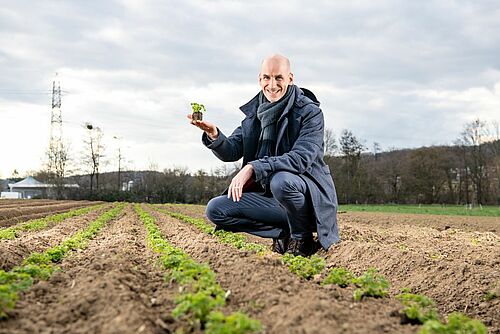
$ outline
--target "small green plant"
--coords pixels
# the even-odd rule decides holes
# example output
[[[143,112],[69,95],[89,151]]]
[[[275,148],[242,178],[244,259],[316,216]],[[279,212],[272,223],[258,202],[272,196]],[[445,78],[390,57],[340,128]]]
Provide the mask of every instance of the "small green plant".
[[[250,318],[246,315],[239,312],[233,313],[227,316],[220,312],[212,312],[209,317],[207,322],[206,327],[205,333],[210,334],[242,334],[252,332],[257,332],[261,331],[262,327],[259,321],[254,320]]]
[[[454,312],[448,315],[448,322],[444,324],[437,320],[429,320],[424,323],[422,327],[418,333],[421,334],[486,334],[487,330],[486,326],[481,322],[479,320],[471,319],[463,314]]]
[[[376,269],[371,268],[362,275],[352,280],[352,282],[359,288],[354,291],[353,296],[354,300],[358,301],[365,297],[369,296],[379,298],[388,295],[389,283],[386,278],[381,275],[377,273]]]
[[[287,253],[282,256],[282,262],[287,265],[290,271],[295,274],[303,278],[308,279],[312,278],[315,275],[320,273],[324,269],[325,265],[325,261],[323,258],[313,255],[308,258],[300,256],[295,256],[291,254]]]
[[[197,121],[201,121],[203,118],[203,112],[206,112],[205,106],[203,104],[193,103],[195,102],[191,103],[191,104],[193,112],[192,115],[192,120]]]
[[[351,272],[346,269],[342,268],[332,268],[329,272],[326,278],[322,281],[322,285],[335,284],[340,286],[341,287],[347,287],[352,281],[355,277],[355,275]]]
[[[426,296],[417,294],[407,293],[403,293],[396,296],[396,298],[400,300],[404,306],[403,310],[400,311],[400,315],[402,316],[402,323],[422,324],[429,320],[438,320],[438,313],[434,301]]]
[[[192,102],[191,105],[193,112],[206,112],[206,109],[204,105],[203,104],[199,104],[195,102]]]
[[[495,291],[488,291],[484,294],[483,299],[486,301],[490,301],[496,298],[498,298],[498,296]]]

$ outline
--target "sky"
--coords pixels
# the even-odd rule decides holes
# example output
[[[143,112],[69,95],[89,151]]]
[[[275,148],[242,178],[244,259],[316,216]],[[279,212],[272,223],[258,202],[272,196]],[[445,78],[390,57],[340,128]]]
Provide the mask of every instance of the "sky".
[[[132,0],[88,1],[0,1],[0,178],[10,177],[15,169],[22,176],[42,168],[50,136],[51,97],[52,81],[60,82],[62,93],[63,138],[69,147],[73,173],[88,172],[82,161],[87,122],[102,129],[105,161],[102,171],[118,170],[118,148],[124,157],[122,168],[140,170],[148,169],[185,168],[192,172],[202,169],[207,171],[225,165],[201,144],[201,131],[188,123],[186,118],[191,102],[203,103],[207,109],[204,117],[218,126],[223,133],[230,134],[244,118],[239,108],[259,92],[258,77],[261,60],[272,53],[281,53],[290,59],[296,85],[313,91],[321,103],[326,128],[333,130],[337,138],[344,129],[350,130],[371,150],[375,141],[385,150],[447,144],[453,144],[466,124],[478,118],[486,122],[500,122],[500,1],[294,1],[213,1],[209,0],[163,1]]]

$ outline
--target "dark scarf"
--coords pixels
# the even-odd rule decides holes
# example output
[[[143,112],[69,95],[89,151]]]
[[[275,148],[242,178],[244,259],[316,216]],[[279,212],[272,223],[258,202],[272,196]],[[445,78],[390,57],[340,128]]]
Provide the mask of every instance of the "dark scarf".
[[[289,85],[286,94],[279,100],[275,102],[269,102],[261,90],[259,96],[259,106],[257,110],[257,117],[261,123],[261,133],[260,135],[257,153],[257,158],[262,158],[266,156],[271,156],[275,155],[277,135],[277,121],[289,104],[291,98],[295,99],[296,85]]]

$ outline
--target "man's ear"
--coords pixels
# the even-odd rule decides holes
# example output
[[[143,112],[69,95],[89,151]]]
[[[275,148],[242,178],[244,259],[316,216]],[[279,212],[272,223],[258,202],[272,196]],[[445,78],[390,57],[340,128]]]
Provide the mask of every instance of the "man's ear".
[[[293,73],[290,73],[289,75],[290,83],[293,83],[294,76]]]

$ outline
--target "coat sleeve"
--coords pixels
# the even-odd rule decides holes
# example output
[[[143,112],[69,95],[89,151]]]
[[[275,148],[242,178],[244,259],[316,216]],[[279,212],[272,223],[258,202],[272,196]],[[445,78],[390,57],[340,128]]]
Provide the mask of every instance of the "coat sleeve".
[[[202,141],[205,146],[212,150],[215,156],[216,156],[221,160],[225,162],[229,162],[238,161],[243,155],[243,144],[242,131],[241,126],[234,130],[232,134],[227,138],[218,128],[218,138],[212,141],[204,131],[202,137]]]
[[[308,106],[302,120],[298,136],[290,151],[280,156],[265,157],[260,159],[249,162],[253,167],[255,175],[255,180],[262,183],[266,183],[271,174],[278,171],[286,171],[297,174],[302,174],[309,169],[318,156],[323,151],[324,119],[321,109],[315,106]]]

